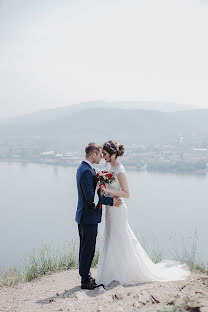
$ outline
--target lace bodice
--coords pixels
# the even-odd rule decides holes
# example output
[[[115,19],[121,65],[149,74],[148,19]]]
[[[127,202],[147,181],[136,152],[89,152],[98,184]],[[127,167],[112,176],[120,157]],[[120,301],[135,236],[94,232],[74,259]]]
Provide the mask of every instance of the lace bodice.
[[[115,175],[116,180],[111,184],[108,186],[110,189],[117,190],[121,190],[121,188],[118,178],[118,174],[121,173],[125,173],[125,169],[123,165],[120,163],[119,163],[115,166],[113,166],[109,164],[107,167],[108,172],[114,173]],[[108,194],[108,196],[112,197],[114,195]]]
[[[117,175],[120,173],[125,173],[125,169],[123,165],[119,162],[118,163],[118,164],[114,166],[113,167],[110,163],[108,166],[108,170],[109,172],[113,172]]]

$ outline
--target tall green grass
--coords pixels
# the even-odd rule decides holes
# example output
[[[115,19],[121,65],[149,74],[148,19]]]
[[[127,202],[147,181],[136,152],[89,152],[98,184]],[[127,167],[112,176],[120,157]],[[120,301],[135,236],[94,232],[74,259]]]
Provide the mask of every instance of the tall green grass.
[[[67,270],[74,268],[78,268],[78,241],[71,241],[71,243],[67,243],[60,249],[53,249],[48,244],[42,243],[39,248],[33,248],[31,252],[26,254],[22,262],[19,266],[15,267],[9,267],[0,272],[0,287],[5,286],[14,286],[21,282],[27,282],[44,275]]]
[[[68,243],[60,250],[56,250],[56,251],[46,244],[42,244],[39,249],[33,249],[32,253],[29,254],[26,260],[24,272],[26,281],[30,281],[34,279],[43,275],[50,274],[56,272],[67,270],[78,267],[78,252],[77,247],[78,245],[76,241],[72,241],[70,244]]]
[[[44,275],[71,269],[78,269],[78,257],[79,241],[74,240],[58,249],[51,248],[48,244],[42,243],[40,247],[32,250],[32,252],[28,253],[20,265],[15,267],[9,267],[3,271],[0,272],[0,287],[7,286],[14,286],[22,282],[27,282]],[[170,258],[187,264],[191,270],[196,270],[208,274],[208,263],[203,263],[197,260],[197,232],[195,232],[193,237],[191,237],[192,241],[191,247],[186,243],[185,238],[181,235],[179,235],[179,240],[177,245],[177,249],[173,250]],[[163,259],[163,251],[158,247],[158,243],[156,239],[153,239],[153,245],[148,253],[153,262],[156,263]],[[96,267],[99,257],[99,248],[102,239],[98,235],[98,243],[94,258],[92,263],[92,267]],[[145,250],[146,250],[146,244],[144,236],[137,237]]]

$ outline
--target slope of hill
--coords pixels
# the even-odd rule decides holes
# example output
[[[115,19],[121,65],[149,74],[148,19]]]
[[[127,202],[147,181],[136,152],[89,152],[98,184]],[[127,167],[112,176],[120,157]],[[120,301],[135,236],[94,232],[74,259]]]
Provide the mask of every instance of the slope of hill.
[[[189,140],[195,137],[208,134],[208,110],[196,110],[172,112],[165,112],[146,110],[142,110],[110,108],[95,108],[83,109],[83,107],[65,107],[65,108],[35,113],[0,123],[0,139],[9,138],[38,137],[45,139],[52,139],[55,141],[61,139],[79,143],[95,140],[105,140],[110,138],[114,138],[125,143],[146,143],[150,144],[155,143],[162,143],[176,138],[181,135]]]

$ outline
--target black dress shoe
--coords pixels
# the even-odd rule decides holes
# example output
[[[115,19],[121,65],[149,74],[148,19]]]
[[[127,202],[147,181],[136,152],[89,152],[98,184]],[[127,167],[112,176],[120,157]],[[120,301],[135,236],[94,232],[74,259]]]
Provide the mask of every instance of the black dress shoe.
[[[81,284],[81,289],[87,289],[91,290],[96,288],[99,286],[93,281],[95,280],[91,279],[88,281],[90,282],[84,283]]]
[[[97,285],[94,278],[90,277],[90,280],[94,283],[92,284]]]
[[[92,280],[95,286],[96,285],[98,287],[102,286],[105,290],[105,286],[102,284],[98,284],[96,283],[94,278],[90,277],[90,280]]]

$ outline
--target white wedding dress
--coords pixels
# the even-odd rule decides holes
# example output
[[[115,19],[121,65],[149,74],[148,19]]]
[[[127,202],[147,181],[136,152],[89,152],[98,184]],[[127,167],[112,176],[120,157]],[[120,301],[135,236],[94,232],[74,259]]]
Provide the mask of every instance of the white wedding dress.
[[[106,206],[105,217],[105,225],[103,245],[102,251],[100,253],[96,275],[96,283],[107,285],[114,280],[119,282],[123,285],[131,285],[155,281],[161,281],[161,282],[177,280],[185,280],[190,274],[189,267],[185,264],[180,264],[180,262],[173,260],[165,259],[155,264],[152,261],[139,242],[131,229],[128,222],[128,209],[123,199],[122,198],[123,204],[119,207]],[[117,176],[120,172],[125,173],[124,166],[118,162],[118,165],[109,167],[107,171],[116,173],[116,180],[109,186],[111,189],[120,190],[120,185]]]

